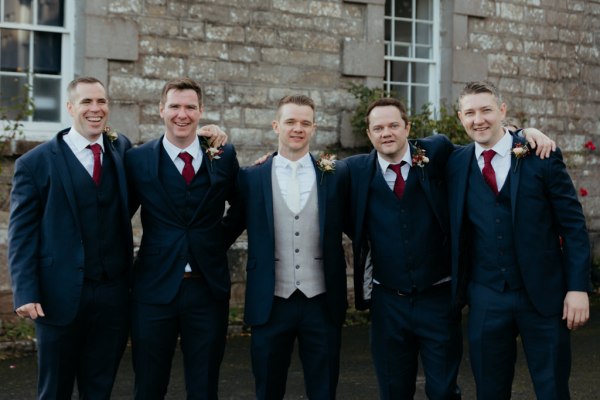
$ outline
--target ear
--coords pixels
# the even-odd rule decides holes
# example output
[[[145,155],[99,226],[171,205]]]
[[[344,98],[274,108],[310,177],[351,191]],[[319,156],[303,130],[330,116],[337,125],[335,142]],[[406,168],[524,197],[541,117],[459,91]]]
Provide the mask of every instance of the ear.
[[[164,110],[164,106],[162,102],[160,102],[159,105],[159,113],[161,118],[164,118],[163,114]]]
[[[407,136],[411,135],[410,134],[411,127],[411,123],[409,121],[408,124],[406,126]]]
[[[275,120],[274,120],[272,122],[272,128],[276,135],[279,135],[279,131],[278,133],[279,127],[279,121]]]

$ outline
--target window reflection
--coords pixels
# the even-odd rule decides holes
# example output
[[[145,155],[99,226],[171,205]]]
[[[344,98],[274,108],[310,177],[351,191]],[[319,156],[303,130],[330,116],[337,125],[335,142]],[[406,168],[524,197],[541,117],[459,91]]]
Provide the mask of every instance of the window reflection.
[[[64,1],[58,0],[38,0],[38,25],[63,26],[64,10]]]
[[[32,16],[32,0],[4,0],[4,16],[3,20],[6,22],[25,23],[33,23]]]
[[[36,78],[34,81],[34,110],[33,121],[47,121],[56,122],[60,121],[60,79],[50,78]]]
[[[17,72],[28,71],[29,67],[29,58],[30,36],[28,31],[11,29],[0,29],[0,40],[1,44],[0,57],[0,70]]]
[[[38,73],[58,75],[61,71],[61,35],[56,33],[36,32],[34,39],[34,72]]]

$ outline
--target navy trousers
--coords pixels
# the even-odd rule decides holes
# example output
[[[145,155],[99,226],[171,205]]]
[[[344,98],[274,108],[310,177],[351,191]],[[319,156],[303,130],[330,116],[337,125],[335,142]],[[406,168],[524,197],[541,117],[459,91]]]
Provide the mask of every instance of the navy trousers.
[[[312,400],[335,399],[339,373],[341,334],[341,326],[334,324],[328,312],[324,294],[309,299],[297,290],[289,299],[275,297],[271,314],[267,324],[252,327],[251,348],[252,365],[256,387],[256,396],[258,400],[282,400],[285,393],[287,377],[295,340],[298,339],[298,348],[304,374],[304,380],[307,397]]]
[[[412,399],[415,393],[419,354],[425,376],[425,391],[429,399],[460,399],[461,395],[457,385],[457,377],[462,354],[462,338],[460,320],[460,314],[452,310],[451,289],[449,282],[433,287],[421,293],[403,295],[377,284],[374,285],[371,302],[371,348],[381,399]]]
[[[38,399],[71,400],[75,380],[77,381],[79,397],[83,399],[110,399],[111,393],[121,358],[126,346],[129,333],[129,288],[124,278],[111,281],[84,281],[78,312],[73,322],[65,326],[54,326],[43,323],[43,318],[36,320],[36,333],[38,348],[39,377],[38,382]]]
[[[469,310],[468,334],[471,364],[477,388],[477,398],[483,400],[499,400],[510,399],[516,359],[517,337],[520,335],[537,398],[547,400],[570,398],[568,384],[571,362],[570,337],[569,331],[560,313],[549,317],[542,316],[533,307],[524,289],[511,291],[499,292],[471,281],[469,288]]]
[[[223,358],[228,324],[228,300],[214,298],[207,285],[203,279],[192,278],[183,280],[177,295],[170,304],[147,304],[133,301],[132,328],[132,339],[133,361],[135,376],[135,398],[139,400],[163,400],[167,392],[173,356],[179,336],[184,363],[185,385],[188,399],[217,399],[220,366]]]

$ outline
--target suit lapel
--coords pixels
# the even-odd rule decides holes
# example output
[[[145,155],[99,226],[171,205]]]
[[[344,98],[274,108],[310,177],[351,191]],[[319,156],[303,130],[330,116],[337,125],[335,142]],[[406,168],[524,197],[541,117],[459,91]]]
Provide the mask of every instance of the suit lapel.
[[[455,199],[453,203],[456,207],[455,209],[450,211],[456,215],[455,217],[458,225],[457,233],[462,229],[462,222],[469,175],[474,154],[474,145],[472,143],[454,153],[457,154],[457,160],[454,164],[457,170],[456,173],[456,179],[451,184],[455,185],[454,195]]]
[[[354,239],[360,244],[362,241],[363,232],[367,203],[370,190],[369,190],[374,174],[376,174],[378,169],[377,162],[377,154],[376,150],[372,150],[367,158],[366,167],[361,169],[358,175],[358,179],[354,179],[356,186],[356,190],[354,190],[352,195],[357,197],[356,210],[356,225],[357,237]]]
[[[519,160],[512,155],[512,149],[510,154],[511,160],[511,164],[509,172],[510,178],[510,188],[511,208],[513,228],[515,224],[518,188],[519,188],[520,173],[522,166],[524,160]],[[513,146],[515,141],[515,138],[513,138]]]
[[[326,218],[327,204],[327,194],[328,182],[329,180],[327,174],[319,170],[316,161],[312,155],[313,154],[309,154],[315,170],[316,178],[315,184],[317,185],[318,207],[319,219],[319,223],[320,239],[321,245],[323,248],[324,236],[324,231]]]
[[[259,167],[260,173],[260,183],[262,187],[265,209],[265,214],[267,218],[267,224],[268,228],[267,231],[271,235],[271,239],[272,239],[270,243],[274,243],[274,227],[273,204],[272,180],[273,158],[277,153],[275,153],[271,158],[270,156],[263,165]]]
[[[123,206],[124,214],[126,220],[129,220],[129,217],[127,207],[128,202],[127,191],[127,186],[123,161],[119,153],[117,152],[112,143],[104,133],[103,135],[104,147],[106,152],[110,156],[114,163],[116,171],[118,184],[119,192]]]
[[[69,168],[66,163],[65,156],[60,144],[63,135],[70,131],[67,130],[59,132],[57,136],[51,141],[54,165],[61,181],[65,189],[66,196],[74,218],[78,227],[81,227],[77,205],[74,193],[75,193]]]

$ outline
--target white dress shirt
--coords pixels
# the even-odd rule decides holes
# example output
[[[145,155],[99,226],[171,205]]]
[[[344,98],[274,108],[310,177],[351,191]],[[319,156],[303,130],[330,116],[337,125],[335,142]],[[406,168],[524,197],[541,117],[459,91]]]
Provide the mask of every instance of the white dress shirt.
[[[91,142],[72,127],[69,132],[62,137],[64,141],[73,152],[76,157],[81,163],[92,178],[93,174],[94,159],[92,151],[87,146],[98,143],[101,147],[102,151],[101,156],[101,162],[103,161],[104,145],[102,135],[94,142]]]
[[[396,179],[396,174],[390,167],[391,163],[383,159],[379,153],[377,155],[379,165],[383,174],[384,179],[392,191],[393,191]],[[401,161],[405,161],[405,164],[402,166],[400,171],[402,175],[405,182],[408,178],[409,171],[412,165],[412,158],[410,153],[410,149],[408,147]]]
[[[309,152],[297,161],[298,165],[297,170],[297,177],[300,188],[300,209],[303,209],[306,204],[313,186],[316,181],[316,172],[311,158]],[[280,188],[283,199],[287,202],[288,181],[291,179],[292,169],[290,165],[291,161],[278,154],[273,159],[276,177]]]
[[[495,173],[498,191],[502,189],[510,170],[511,163],[512,137],[505,128],[505,135],[490,149],[495,151],[496,155],[492,158],[491,163]],[[484,166],[484,159],[482,155],[483,151],[488,149],[482,147],[482,146],[475,142],[475,154],[480,170],[482,170]]]

